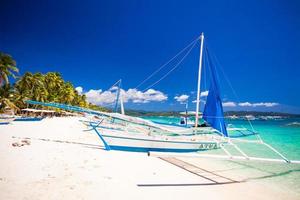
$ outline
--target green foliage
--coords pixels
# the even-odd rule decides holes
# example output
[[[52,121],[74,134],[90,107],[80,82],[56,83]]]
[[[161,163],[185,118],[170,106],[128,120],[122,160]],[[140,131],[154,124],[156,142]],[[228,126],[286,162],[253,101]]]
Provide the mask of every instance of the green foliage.
[[[13,91],[11,90],[11,86],[9,83],[9,77],[17,78],[16,77],[15,73],[16,73],[20,72],[16,66],[16,62],[15,61],[10,55],[0,52],[0,111],[2,111],[6,108],[8,107],[12,109],[17,110],[18,109],[14,103],[13,100]]]
[[[135,110],[126,110],[126,114],[132,116],[181,116],[180,113],[181,112],[171,111],[164,111],[160,112],[156,111],[151,111]]]
[[[0,87],[0,111],[4,111],[5,108],[10,108],[14,110],[18,110],[19,108],[14,104],[13,99],[13,90],[12,92],[10,84],[5,84]]]
[[[93,104],[89,104],[88,107],[93,110],[104,112],[111,112],[111,110],[103,107],[98,106]]]
[[[77,92],[71,82],[65,82],[62,77],[60,73],[56,72],[49,72],[45,74],[39,73],[35,73],[27,72],[22,76],[18,78],[15,84],[12,87],[9,82],[9,77],[17,78],[15,74],[19,72],[19,70],[16,66],[16,62],[10,55],[0,52],[0,112],[8,107],[14,110],[18,110],[27,107],[26,100],[33,100],[43,102],[53,102],[67,104],[93,109],[93,110],[109,112],[109,110],[105,108],[88,103],[85,95],[82,95]]]
[[[32,74],[31,72],[26,72],[23,76],[18,78],[15,84],[12,87],[9,83],[9,77],[16,78],[18,77],[14,74],[20,72],[16,66],[16,62],[10,55],[0,52],[0,111],[2,111],[8,107],[15,110],[21,109],[27,107],[25,100],[32,100],[44,102],[53,102],[67,104],[99,110],[104,111],[108,111],[107,109],[97,106],[88,103],[85,95],[82,95],[77,92],[71,82],[65,82],[62,77],[60,73],[56,72],[49,72],[45,74],[39,73]]]
[[[9,84],[9,78],[10,76],[14,78],[16,78],[15,72],[16,73],[20,72],[16,66],[16,62],[15,61],[10,55],[0,52],[0,86],[2,86],[4,84]]]
[[[17,107],[23,108],[25,105],[24,101],[28,99],[43,102],[54,102],[68,104],[82,107],[86,107],[89,105],[86,101],[86,96],[78,94],[73,85],[69,82],[65,82],[62,78],[60,74],[56,72],[49,72],[45,74],[37,73],[33,74],[27,71],[16,83],[14,87],[14,91],[16,103]]]

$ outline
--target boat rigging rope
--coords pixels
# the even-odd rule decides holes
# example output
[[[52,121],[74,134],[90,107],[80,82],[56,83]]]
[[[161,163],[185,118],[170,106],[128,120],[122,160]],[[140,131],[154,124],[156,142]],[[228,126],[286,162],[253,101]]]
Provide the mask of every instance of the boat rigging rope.
[[[214,51],[210,51],[216,62],[216,63],[219,67],[220,68],[223,75],[225,79],[233,93],[237,101],[240,102],[240,99],[233,87],[227,75],[226,74],[224,69],[223,68],[223,67],[219,61],[216,56],[213,52]],[[246,118],[253,132],[257,132],[254,129],[254,128],[251,122],[248,118]],[[264,142],[263,141],[259,134],[255,134],[257,138],[260,142]],[[208,45],[206,46],[207,50],[209,50]]]
[[[174,67],[170,70],[163,76],[158,80],[149,86],[144,89],[143,92],[144,92],[152,87],[157,84],[165,78],[180,65],[182,62],[189,54],[196,44],[197,42],[197,41],[196,39],[190,48],[185,54]]]
[[[207,78],[209,78],[205,76],[208,76],[209,72],[208,69],[210,68],[206,69],[206,67],[203,67],[202,72],[203,70],[203,78],[204,82],[203,87],[204,85],[203,89],[205,89],[202,91],[206,91],[210,88],[207,88]],[[206,54],[204,50],[203,55],[204,53],[203,60],[203,66],[207,66],[208,61],[207,61],[208,59]],[[201,95],[200,98],[201,100]]]
[[[187,49],[191,46],[194,45],[195,45],[195,44],[200,38],[200,36],[198,37],[185,47],[173,57],[161,66],[155,71],[151,74],[145,79],[136,86],[135,89],[139,88],[142,85],[148,80],[151,78],[165,67],[172,61],[180,55]]]
[[[108,90],[111,90],[120,83],[121,79],[119,80],[112,85]]]

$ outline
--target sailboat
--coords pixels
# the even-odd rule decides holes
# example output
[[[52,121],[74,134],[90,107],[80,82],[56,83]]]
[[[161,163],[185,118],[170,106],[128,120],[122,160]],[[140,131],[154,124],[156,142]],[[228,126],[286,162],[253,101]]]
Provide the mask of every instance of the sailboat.
[[[121,105],[121,114],[113,113],[108,115],[114,119],[111,120],[105,116],[98,125],[90,124],[96,132],[104,144],[107,149],[112,150],[147,152],[155,151],[162,152],[189,152],[207,150],[219,148],[222,143],[226,142],[227,132],[224,121],[222,104],[219,92],[217,79],[212,79],[211,88],[208,98],[204,112],[203,118],[212,126],[208,127],[200,127],[199,124],[200,94],[203,50],[204,38],[203,32],[200,37],[200,56],[198,69],[197,96],[195,118],[196,118],[194,126],[191,128],[185,128],[163,125],[159,125],[140,118],[126,116],[124,113],[123,99],[120,90],[121,81],[119,81],[115,111],[119,100]],[[215,76],[215,69],[209,70],[213,73],[212,76]]]
[[[225,123],[219,84],[216,68],[207,52],[209,70],[211,75],[210,86],[205,106],[203,111],[202,118],[205,122],[205,126],[199,123],[200,109],[200,99],[201,77],[203,61],[204,43],[204,35],[203,33],[196,39],[200,41],[200,52],[198,70],[197,93],[195,116],[195,123],[190,127],[184,127],[158,124],[141,118],[128,116],[125,113],[123,102],[123,95],[121,91],[121,79],[114,86],[118,85],[116,105],[114,113],[102,112],[70,105],[55,103],[48,103],[29,100],[25,101],[29,104],[53,107],[81,113],[86,113],[93,116],[97,116],[98,120],[88,120],[83,122],[90,127],[98,136],[104,145],[106,150],[116,150],[136,152],[147,152],[149,155],[155,153],[168,153],[164,155],[180,153],[180,155],[186,155],[198,157],[207,157],[227,159],[236,159],[278,162],[295,163],[300,164],[300,161],[287,159],[286,157],[270,145],[264,142],[256,132],[248,130],[247,131],[256,136],[257,140],[249,141],[238,138],[233,138],[228,134],[228,130]],[[241,143],[250,143],[263,145],[269,149],[279,157],[279,159],[270,158],[254,157],[249,156],[240,148],[235,144],[235,140]],[[214,149],[220,149],[224,151],[226,155],[198,154],[192,154],[191,152],[205,151]],[[230,153],[224,146],[231,145],[242,156],[237,156]],[[121,113],[117,113],[119,102],[121,106]],[[231,128],[236,130],[244,135],[248,135],[239,129]]]

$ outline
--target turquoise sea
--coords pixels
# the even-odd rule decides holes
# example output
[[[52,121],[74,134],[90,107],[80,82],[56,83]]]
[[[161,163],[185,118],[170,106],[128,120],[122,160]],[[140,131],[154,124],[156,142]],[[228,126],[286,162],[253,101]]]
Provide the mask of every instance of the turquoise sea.
[[[292,193],[295,193],[300,199],[300,164],[273,163],[273,162],[244,161],[230,160],[215,160],[213,163],[224,167],[233,173],[239,176],[244,173],[246,180],[256,181],[254,180],[264,181],[278,189],[283,190],[288,190]],[[263,141],[273,146],[286,157],[291,160],[300,160],[300,118],[285,118],[287,119],[271,120],[252,120],[251,123],[255,131],[259,133]],[[262,145],[250,145],[242,143],[238,146],[250,156],[274,158],[280,158]],[[179,123],[179,117],[154,117],[144,117],[144,118],[155,122],[170,123]],[[226,123],[231,125],[229,126],[240,127],[244,127],[251,130],[251,126],[247,120],[228,120],[227,118]],[[234,155],[241,155],[238,153],[228,147],[228,150]],[[209,152],[215,154],[225,153],[218,150],[214,151]],[[253,139],[253,135],[248,138],[243,139]]]
[[[267,143],[273,146],[281,152],[291,160],[300,160],[300,118],[283,118],[285,119],[259,120],[254,120],[250,121],[238,119],[226,119],[226,124],[229,124],[234,127],[239,128],[246,128],[250,130],[254,129],[254,131],[259,133],[260,137]],[[150,120],[154,122],[165,123],[174,123],[176,124],[180,122],[180,117],[170,117],[154,116],[152,117],[144,117],[142,118]],[[252,138],[248,138],[246,137],[242,139],[254,139]],[[255,151],[255,149],[252,150]]]

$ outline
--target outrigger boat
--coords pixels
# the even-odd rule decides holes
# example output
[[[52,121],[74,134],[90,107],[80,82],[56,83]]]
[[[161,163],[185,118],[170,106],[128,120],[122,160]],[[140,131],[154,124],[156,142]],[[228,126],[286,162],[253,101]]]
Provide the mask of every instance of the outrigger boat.
[[[220,144],[223,140],[223,137],[217,134],[213,134],[213,129],[209,127],[191,132],[191,129],[186,128],[163,125],[156,124],[150,121],[141,118],[124,115],[117,113],[110,113],[95,111],[78,107],[55,103],[47,103],[32,101],[26,101],[30,104],[49,106],[62,109],[84,113],[90,116],[97,116],[97,120],[93,119],[83,120],[82,122],[92,128],[89,130],[94,130],[104,144],[106,150],[120,150],[124,151],[147,152],[155,151],[164,152],[189,152],[213,149],[219,148]]]
[[[95,131],[103,143],[106,150],[115,150],[139,152],[146,152],[153,155],[153,152],[174,153],[181,153],[181,155],[222,158],[268,161],[292,163],[300,163],[300,161],[292,161],[288,159],[269,144],[265,143],[255,131],[248,130],[244,131],[241,129],[230,127],[229,132],[237,132],[242,136],[254,135],[258,139],[249,141],[238,138],[231,138],[229,133],[225,124],[218,78],[216,72],[216,68],[208,52],[206,47],[204,51],[204,33],[192,44],[192,48],[198,40],[200,43],[200,54],[198,70],[197,95],[195,117],[195,124],[191,126],[175,126],[163,124],[159,124],[140,118],[125,115],[121,90],[121,80],[116,83],[112,87],[118,86],[116,103],[115,108],[115,113],[100,112],[75,106],[55,103],[47,103],[28,100],[28,104],[47,106],[78,112],[85,113],[89,116],[97,116],[97,118],[81,121]],[[203,53],[206,53],[207,62],[211,76],[210,87],[204,109],[202,118],[206,124],[199,124],[201,74],[202,70],[202,62]],[[235,141],[239,142],[259,144],[264,145],[281,159],[250,157],[236,145]],[[225,156],[216,155],[184,154],[184,153],[210,150],[219,149],[225,151]],[[236,156],[232,154],[225,148],[228,144],[234,147],[242,156]],[[121,114],[116,113],[120,101],[121,108]]]
[[[0,119],[0,125],[7,125],[11,123],[11,122],[15,120],[13,119]]]
[[[15,117],[10,115],[0,115],[0,125],[7,125],[11,123],[11,122],[15,120]]]

